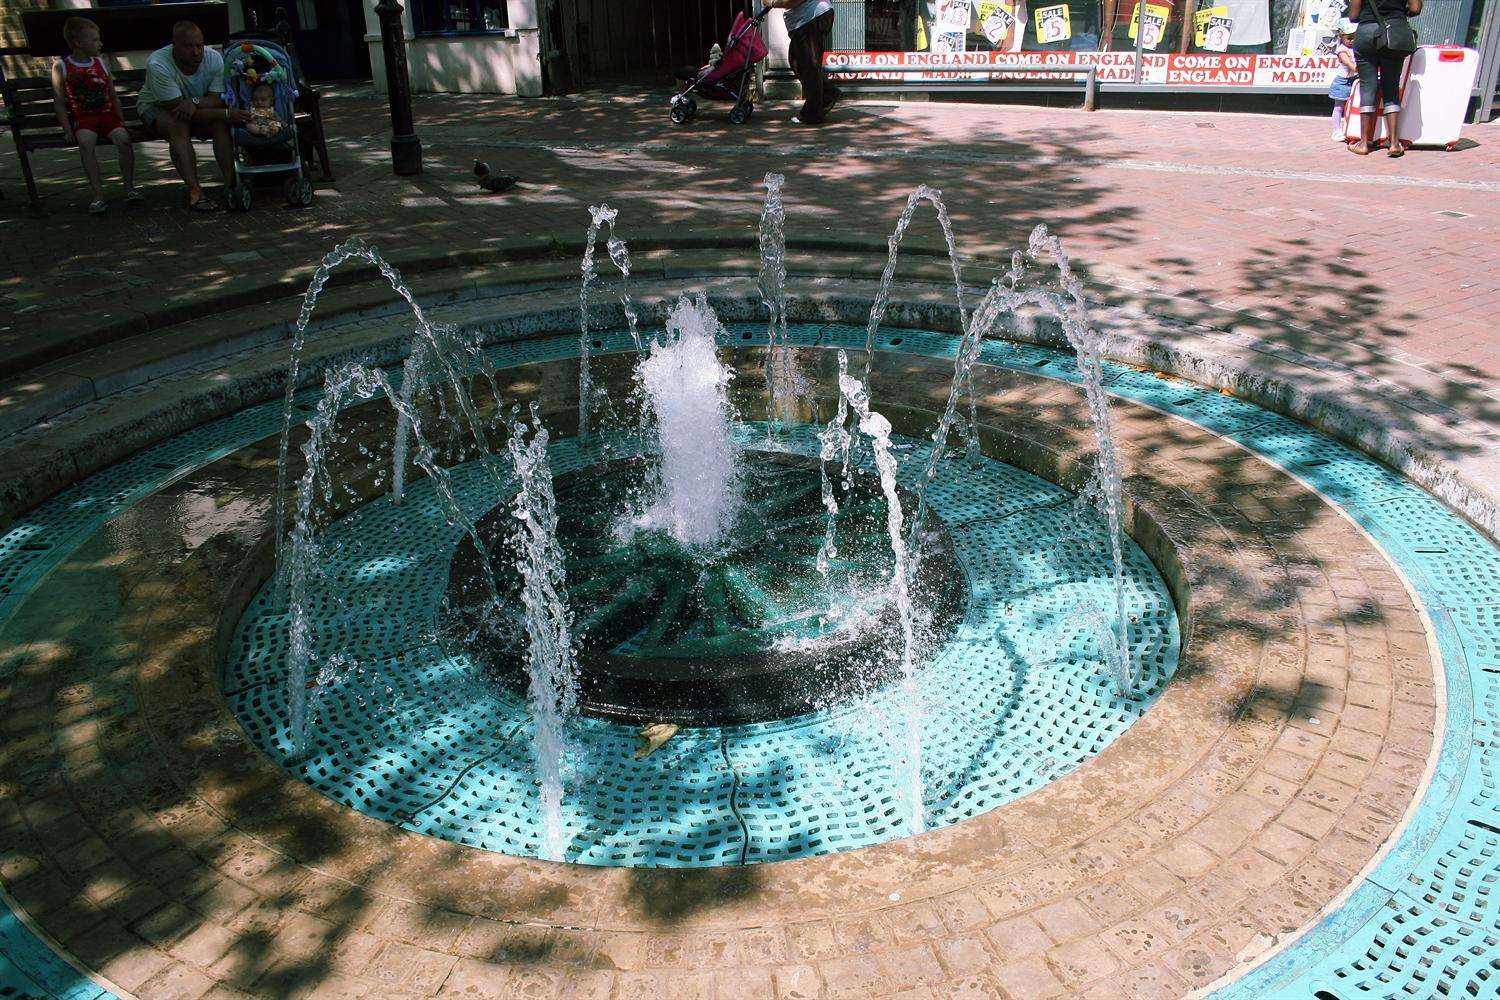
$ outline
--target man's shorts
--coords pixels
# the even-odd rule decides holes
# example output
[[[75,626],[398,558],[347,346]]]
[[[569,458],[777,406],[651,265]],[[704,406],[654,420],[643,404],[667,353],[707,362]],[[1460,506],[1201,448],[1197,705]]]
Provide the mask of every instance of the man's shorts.
[[[159,108],[152,108],[141,113],[142,122],[155,134],[160,135],[155,126],[157,121],[164,115],[171,113]],[[214,135],[213,123],[191,123],[190,128],[191,136],[198,139],[211,139]]]

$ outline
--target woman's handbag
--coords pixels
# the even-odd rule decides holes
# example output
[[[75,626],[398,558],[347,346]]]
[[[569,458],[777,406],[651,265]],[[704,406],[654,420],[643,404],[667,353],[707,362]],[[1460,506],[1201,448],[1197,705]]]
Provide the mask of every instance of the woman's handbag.
[[[1418,46],[1417,32],[1404,16],[1392,21],[1387,21],[1380,11],[1378,0],[1368,0],[1382,30],[1376,39],[1376,49],[1405,56],[1413,54]]]

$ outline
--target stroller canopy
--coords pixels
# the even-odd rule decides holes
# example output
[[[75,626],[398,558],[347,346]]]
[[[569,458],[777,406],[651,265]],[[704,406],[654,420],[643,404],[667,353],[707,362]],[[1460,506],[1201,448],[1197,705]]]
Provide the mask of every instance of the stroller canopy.
[[[291,120],[297,95],[290,58],[284,49],[268,40],[243,40],[230,45],[226,54],[224,99],[227,106],[234,108],[250,108],[253,89],[262,84],[269,84],[272,89],[275,109],[278,117],[285,121]]]
[[[706,84],[713,83],[741,72],[765,58],[769,50],[767,43],[759,32],[757,22],[749,17],[742,11],[738,13],[731,27],[721,62],[701,82]]]

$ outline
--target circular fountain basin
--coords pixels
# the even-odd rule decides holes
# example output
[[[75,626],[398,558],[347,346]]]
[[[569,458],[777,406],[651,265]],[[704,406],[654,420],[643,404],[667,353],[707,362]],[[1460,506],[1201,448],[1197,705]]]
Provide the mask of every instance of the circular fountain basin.
[[[587,629],[582,644],[599,717],[580,716],[568,729],[563,810],[568,860],[601,865],[698,867],[778,860],[838,852],[910,833],[900,766],[911,699],[895,676],[894,628],[878,627],[829,649],[821,679],[812,671],[780,690],[805,659],[778,664],[777,635],[735,638],[725,657],[705,655],[696,630],[685,633],[687,656],[662,673],[641,662],[614,678],[596,660],[624,659],[639,632],[606,630],[591,656]],[[400,507],[379,496],[321,530],[324,587],[304,606],[320,678],[309,697],[309,756],[294,753],[287,696],[287,606],[269,582],[251,602],[237,628],[225,667],[229,704],[255,743],[316,788],[360,811],[436,837],[507,853],[541,857],[541,822],[531,714],[515,673],[497,672],[485,643],[454,642],[450,609],[464,533],[450,523],[430,478],[411,483]],[[1177,663],[1180,639],[1173,596],[1153,562],[1133,543],[1127,544],[1125,598],[1141,685],[1131,697],[1119,694],[1102,648],[1099,608],[1112,607],[1114,589],[1103,519],[1058,485],[988,456],[972,463],[958,455],[940,464],[926,495],[939,541],[930,568],[943,613],[928,616],[915,677],[927,825],[945,826],[998,807],[1073,770],[1126,731],[1160,695]],[[554,439],[547,456],[559,484],[560,521],[601,516],[587,487],[607,464],[642,454],[633,434]],[[622,707],[600,693],[629,687],[629,671],[709,701],[694,723],[644,760],[635,760],[636,727],[613,719],[657,720],[640,690]],[[494,523],[512,516],[482,462],[452,467],[446,486],[469,519]],[[777,439],[773,474],[814,464],[820,422],[787,427]],[[930,442],[896,436],[897,485],[909,492],[927,465]],[[892,404],[898,427],[930,428],[937,415]],[[733,428],[742,450],[758,448],[767,438],[764,424],[740,423]],[[765,533],[791,520],[772,516],[751,539],[726,548],[768,550]],[[740,671],[745,701],[726,699],[716,677]],[[866,448],[851,463],[855,479],[873,480],[873,458]],[[728,706],[758,722],[702,725]],[[874,521],[852,521],[848,534],[875,534],[885,510],[876,504]],[[718,563],[698,557],[693,570],[714,579]],[[575,529],[597,540],[604,528]],[[581,571],[569,585],[591,585]]]
[[[830,483],[839,504],[834,523],[835,551],[822,557],[827,527],[818,462],[800,453],[767,449],[763,443],[738,454],[744,503],[727,537],[707,550],[684,546],[665,531],[636,525],[631,513],[649,492],[649,462],[614,460],[557,479],[558,538],[564,551],[579,680],[579,710],[617,720],[692,726],[752,723],[791,717],[868,694],[899,675],[899,663],[887,647],[899,624],[887,583],[892,563],[884,500],[870,476]],[[502,607],[520,608],[511,512],[502,506],[479,521],[477,534],[492,542],[486,559],[467,535],[461,539],[450,568],[444,641],[455,655],[469,656],[523,697],[526,690],[524,627],[518,616],[491,616],[490,572],[499,576]],[[915,605],[925,610],[923,637],[929,647],[942,641],[961,618],[967,590],[946,529],[934,522],[924,530],[922,559],[912,584]],[[902,508],[915,511],[915,496],[901,489]]]
[[[494,937],[528,957],[540,941],[564,962],[595,954],[645,972],[606,974],[622,989],[648,975],[672,986],[721,963],[721,944],[750,972],[781,967],[787,947],[817,946],[809,961],[826,980],[869,959],[864,928],[919,927],[922,947],[957,956],[978,933],[1008,943],[1026,921],[1108,907],[1113,921],[1045,955],[1072,983],[1090,984],[1069,954],[1112,954],[1123,926],[1168,936],[1104,978],[1168,996],[1235,969],[1245,936],[1288,939],[1353,888],[1357,895],[1328,927],[1342,951],[1315,940],[1232,995],[1267,996],[1294,973],[1331,993],[1432,970],[1389,942],[1483,939],[1460,874],[1492,854],[1482,816],[1495,758],[1491,726],[1495,549],[1468,525],[1390,470],[1292,421],[1213,391],[1111,365],[1110,391],[1135,402],[1116,407],[1133,478],[1131,531],[1165,576],[1178,607],[1182,662],[1158,701],[1073,771],[986,813],[994,773],[971,772],[974,819],[858,853],[747,869],[661,874],[536,863],[518,830],[515,846],[468,852],[414,832],[442,832],[384,811],[395,792],[423,803],[458,788],[470,806],[488,803],[468,782],[486,763],[467,751],[486,722],[448,705],[420,732],[399,723],[413,688],[450,683],[417,650],[433,633],[393,634],[429,597],[423,588],[393,586],[324,613],[329,635],[379,642],[378,629],[392,629],[393,694],[350,675],[318,695],[328,705],[337,687],[390,737],[291,765],[275,720],[257,724],[270,742],[250,745],[241,726],[260,707],[274,715],[266,676],[221,691],[241,716],[226,714],[216,669],[267,572],[254,541],[264,535],[280,403],[250,409],[147,450],[18,520],[5,541],[6,600],[21,601],[6,635],[27,658],[9,679],[12,703],[51,723],[54,736],[6,759],[5,775],[24,814],[99,832],[148,884],[230,929],[250,892],[258,909],[367,907],[376,933],[397,941],[425,920],[432,948],[455,957]],[[663,764],[649,783],[630,772],[631,728],[595,718],[585,726],[619,735],[602,776],[622,804],[678,832],[679,858],[652,851],[602,864],[709,866],[690,850],[726,807],[714,781],[729,778],[730,807],[754,798],[792,827],[800,810],[871,808],[855,789],[823,785],[811,803],[796,797],[797,780],[823,758],[753,757],[750,743],[808,719],[689,731],[646,760]],[[1068,483],[1066,432],[1083,426],[1078,392],[1030,373],[1072,378],[1071,358],[1042,348],[986,343],[982,417],[990,457]],[[929,417],[952,337],[894,329],[881,337],[884,400]],[[417,543],[348,557],[338,570],[363,586],[391,576],[443,594],[451,548],[423,557]],[[535,362],[505,378],[508,395],[570,384],[575,336],[496,345],[500,367]],[[46,888],[71,872],[67,837],[34,852],[50,876],[7,885],[58,940],[75,928]],[[1094,737],[1098,706],[1053,690],[1031,724],[1068,732],[1058,742]],[[862,328],[793,328],[795,344],[851,347],[864,341]],[[1422,761],[1441,742],[1447,776],[1428,792]],[[509,751],[524,771],[527,730],[493,734]],[[113,919],[136,920],[140,895],[102,902]],[[1422,893],[1383,903],[1369,894],[1411,878]],[[941,514],[956,551],[969,514],[953,506]],[[1440,958],[1443,976],[1475,973],[1464,950]],[[736,847],[778,830],[770,822],[724,835]],[[605,839],[610,815],[603,811],[573,831]],[[481,812],[449,816],[449,840],[484,818]],[[143,813],[168,833],[119,835]],[[974,517],[996,526],[1024,517],[1007,509]],[[490,797],[528,794],[521,780],[489,788]],[[247,949],[265,945],[259,924],[236,939]],[[379,499],[344,519],[386,517]],[[1326,813],[1332,833],[1295,836]],[[504,500],[475,489],[477,515]],[[442,519],[417,483],[410,500]],[[896,422],[911,442],[930,424]],[[933,986],[940,994],[962,989],[957,974]],[[768,856],[724,851],[728,863]],[[1229,952],[1203,946],[1225,933]],[[468,926],[461,943],[441,928]]]

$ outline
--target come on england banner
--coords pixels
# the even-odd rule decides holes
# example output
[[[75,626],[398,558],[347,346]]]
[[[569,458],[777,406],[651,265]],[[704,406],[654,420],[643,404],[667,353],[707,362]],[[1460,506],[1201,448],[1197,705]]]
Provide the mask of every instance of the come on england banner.
[[[910,52],[827,52],[823,65],[837,80],[908,83],[949,80],[1056,81],[1056,77],[988,70],[993,66],[1022,63],[1056,66],[1096,66],[1098,81],[1130,83],[1134,81],[1135,52],[1030,51]],[[1182,54],[1145,52],[1142,57],[1142,83],[1168,86],[1239,87],[1273,88],[1291,91],[1326,91],[1339,63],[1332,55],[1277,55],[1203,52]],[[956,63],[974,69],[957,72],[934,71],[923,67]],[[880,70],[852,72],[840,69],[856,62],[881,66]]]

